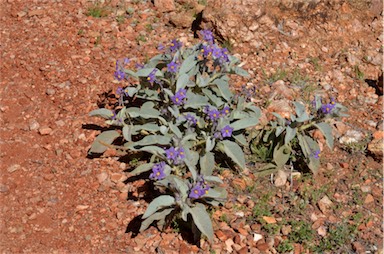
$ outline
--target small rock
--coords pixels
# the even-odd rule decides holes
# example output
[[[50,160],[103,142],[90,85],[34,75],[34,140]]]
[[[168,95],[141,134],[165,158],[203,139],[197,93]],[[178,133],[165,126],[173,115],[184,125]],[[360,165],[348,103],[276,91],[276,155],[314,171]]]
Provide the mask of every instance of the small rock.
[[[318,235],[319,235],[323,237],[325,237],[327,235],[327,231],[325,226],[320,226],[317,230]]]
[[[47,88],[49,89],[46,89],[46,94],[51,96],[52,95],[56,94],[55,93],[55,89],[51,88]]]
[[[361,191],[365,193],[371,192],[371,186],[368,186],[364,185],[362,186],[361,187]]]
[[[275,218],[274,217],[264,216],[263,215],[263,219],[269,224],[275,224],[277,222]]]
[[[12,173],[16,171],[22,167],[18,164],[14,164],[12,165],[9,167],[8,167],[7,171],[10,173]]]
[[[373,203],[374,201],[374,197],[370,194],[368,194],[365,199],[364,201],[364,205],[365,204]]]
[[[257,242],[262,239],[263,239],[263,236],[261,234],[255,233],[254,234],[253,241],[256,243]]]
[[[278,170],[277,175],[276,175],[274,183],[276,187],[280,187],[285,186],[286,183],[288,178],[288,173],[282,170]]]
[[[39,16],[43,15],[45,11],[42,9],[39,9],[35,10],[31,10],[28,12],[28,16],[30,17],[35,16]]]
[[[89,205],[77,205],[75,211],[76,209],[76,212],[85,210],[89,208]]]
[[[9,187],[7,185],[1,184],[0,185],[0,192],[3,193],[7,193],[9,191]]]
[[[353,242],[352,244],[353,248],[356,252],[357,253],[366,253],[366,250],[363,245],[359,242]]]
[[[233,249],[232,247],[234,244],[233,240],[230,238],[225,241],[226,249],[229,253],[232,253]]]
[[[290,225],[283,225],[281,229],[282,234],[285,235],[289,235],[292,231],[292,226]]]
[[[237,198],[237,200],[240,204],[244,204],[247,199],[247,196],[243,195],[239,195]]]
[[[348,130],[345,135],[340,138],[339,141],[342,144],[346,144],[357,143],[361,141],[364,137],[364,134],[362,132],[354,130]]]
[[[175,9],[175,5],[174,0],[154,0],[154,4],[157,9],[162,12],[167,12],[174,11]]]
[[[20,18],[25,16],[26,15],[28,14],[24,11],[21,11],[17,13],[17,16],[20,17]]]
[[[194,19],[192,14],[187,12],[180,12],[182,13],[177,13],[173,15],[170,16],[170,23],[177,27],[184,28],[191,27],[192,23],[193,23]]]
[[[47,135],[51,134],[52,130],[52,129],[46,126],[42,126],[44,127],[39,128],[39,133],[42,135]]]
[[[29,130],[35,130],[39,129],[40,125],[35,119],[31,119],[33,120],[30,120],[29,125]]]
[[[329,197],[325,195],[322,199],[318,201],[318,205],[320,210],[321,210],[323,214],[326,214],[333,204],[333,203],[329,198]]]
[[[102,172],[95,177],[97,178],[99,183],[101,183],[105,181],[108,177],[108,173],[104,171]]]

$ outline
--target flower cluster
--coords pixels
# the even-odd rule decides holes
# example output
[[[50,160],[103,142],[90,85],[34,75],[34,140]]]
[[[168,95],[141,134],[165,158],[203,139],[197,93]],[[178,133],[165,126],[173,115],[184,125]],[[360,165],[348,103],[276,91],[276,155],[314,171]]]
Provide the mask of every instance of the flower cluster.
[[[186,89],[179,89],[177,93],[173,96],[171,96],[171,98],[172,102],[176,105],[182,105],[184,101],[184,100],[186,97]]]
[[[154,180],[161,180],[165,178],[166,176],[165,171],[164,173],[165,165],[166,165],[165,162],[161,162],[156,164],[152,167],[152,172],[149,177]]]
[[[320,109],[322,113],[326,115],[331,113],[334,108],[335,108],[336,104],[333,98],[332,98],[330,103],[324,104],[323,103]]]
[[[116,68],[114,73],[114,77],[119,81],[125,79],[126,75],[124,71],[124,65],[128,64],[130,60],[128,58],[124,58],[124,59],[121,63],[118,59],[116,62]]]
[[[193,126],[197,124],[197,120],[193,115],[189,114],[188,113],[185,117],[185,118],[190,125]]]
[[[206,57],[212,56],[214,60],[218,61],[220,64],[224,63],[229,62],[228,51],[226,48],[221,48],[216,44],[214,42],[214,38],[212,32],[208,30],[203,30],[199,33],[203,36],[203,40],[207,42],[209,44],[202,45],[200,49],[205,59]]]
[[[205,179],[202,179],[199,181],[190,189],[189,198],[197,199],[208,193],[208,191],[210,188],[210,186],[203,180]]]
[[[173,147],[169,147],[171,148],[165,150],[166,155],[168,160],[169,160],[175,164],[180,164],[185,158],[185,152],[183,148],[181,147],[177,148]]]
[[[147,79],[152,85],[154,82],[158,82],[157,78],[156,80],[156,75],[155,75],[157,71],[156,67],[155,69],[152,70],[149,74],[147,78]]]
[[[217,109],[213,107],[207,106],[205,106],[203,110],[204,113],[208,115],[208,117],[211,121],[215,121],[219,119],[220,117],[225,116],[230,114],[230,108],[227,106],[226,106],[221,110],[220,111]]]
[[[182,47],[182,43],[179,41],[175,39],[174,38],[171,42],[170,49],[171,52],[175,52],[176,51]]]

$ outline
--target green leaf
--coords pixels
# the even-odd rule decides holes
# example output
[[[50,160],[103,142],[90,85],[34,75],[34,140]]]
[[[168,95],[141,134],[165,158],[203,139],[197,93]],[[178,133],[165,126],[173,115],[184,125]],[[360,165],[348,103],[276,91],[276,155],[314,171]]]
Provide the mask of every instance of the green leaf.
[[[233,136],[238,143],[243,146],[247,146],[248,144],[248,143],[246,139],[243,134],[239,134],[237,135],[233,135]]]
[[[102,108],[94,110],[89,113],[89,116],[94,116],[101,117],[105,119],[109,119],[114,115],[113,111],[108,109]]]
[[[214,182],[222,184],[223,182],[218,176],[208,175],[204,175],[204,180],[210,182]],[[216,188],[218,188],[217,186]]]
[[[169,126],[171,131],[175,134],[177,138],[181,139],[183,135],[180,130],[177,126],[170,122],[169,121]]]
[[[209,215],[206,210],[204,205],[200,204],[196,204],[196,206],[191,208],[191,213],[194,223],[200,231],[202,234],[206,235],[209,241],[212,242],[214,236],[213,233],[213,229],[211,220]]]
[[[146,77],[156,68],[143,68],[139,70],[135,73],[135,76],[140,77]],[[163,77],[163,73],[161,71],[157,70],[155,74],[157,76]]]
[[[277,168],[282,168],[288,161],[291,154],[291,149],[289,146],[285,145],[284,145],[280,147],[275,147],[273,155],[274,160],[275,164],[276,162]]]
[[[185,153],[186,156],[184,161],[192,175],[192,177],[195,181],[197,177],[197,175],[196,166],[198,162],[199,158],[199,154],[195,151],[188,149],[190,148],[184,147]]]
[[[245,118],[236,121],[230,124],[230,125],[234,130],[235,131],[243,129],[254,126],[258,124],[259,120],[258,118]]]
[[[176,91],[180,90],[181,89],[186,87],[189,82],[189,76],[186,74],[185,73],[181,74],[178,78],[178,79],[176,83]]]
[[[133,141],[131,139],[132,131],[132,127],[128,125],[124,125],[122,129],[122,133],[125,140],[129,142]]]
[[[178,189],[181,196],[181,199],[184,200],[187,198],[188,194],[188,189],[189,191],[188,185],[184,182],[186,181],[176,176],[172,175],[169,177],[174,183],[176,188]]]
[[[181,74],[183,74],[189,72],[197,63],[195,55],[190,55],[185,59],[180,67],[179,72]]]
[[[249,73],[242,68],[237,66],[234,68],[234,70],[235,74],[245,77],[249,77],[250,75]]]
[[[214,148],[216,144],[215,139],[211,139],[211,137],[207,137],[206,140],[206,147],[205,151],[208,152],[212,151]]]
[[[188,90],[186,95],[187,99],[184,108],[191,108],[198,109],[208,104],[208,98],[204,96],[196,94]]]
[[[287,126],[286,129],[286,134],[284,139],[284,143],[287,144],[296,136],[297,130],[296,128],[292,128],[289,126]]]
[[[200,174],[204,175],[205,176],[210,176],[212,175],[215,163],[214,154],[211,152],[207,152],[201,157],[200,158]]]
[[[114,130],[108,130],[99,134],[94,141],[90,148],[89,153],[102,153],[109,148],[105,145],[109,145],[112,144],[115,139],[120,136],[120,133]]]
[[[334,142],[332,134],[332,129],[330,125],[326,123],[322,122],[320,123],[314,124],[322,133],[325,137],[326,138],[326,142],[329,148],[332,149],[333,149],[333,144]]]
[[[138,141],[133,143],[133,146],[144,146],[156,144],[162,145],[166,145],[170,144],[171,140],[171,138],[166,136],[158,135],[149,135],[147,136],[146,136],[142,139]]]
[[[227,198],[227,192],[224,188],[217,187],[213,188],[210,188],[208,191],[208,193],[204,194],[203,198],[213,198],[217,200],[220,200],[225,201],[223,200]]]
[[[218,88],[220,92],[222,97],[227,101],[231,101],[232,97],[232,93],[229,88],[228,79],[229,78],[225,78],[225,76],[219,79],[215,79],[212,83],[217,85]]]
[[[136,125],[132,127],[131,132],[132,135],[136,135],[141,132],[140,131],[144,130],[146,131],[155,133],[160,130],[160,128],[157,124],[151,123],[145,123],[147,124],[140,125]]]
[[[242,169],[246,168],[245,167],[245,159],[244,154],[242,150],[238,144],[234,142],[227,140],[223,140],[218,143],[218,146],[219,150],[223,152],[229,157]]]
[[[164,149],[161,148],[156,146],[145,146],[136,150],[140,151],[144,151],[155,155],[159,155],[157,156],[164,154]]]
[[[211,101],[213,105],[214,106],[218,108],[222,106],[225,103],[220,99],[221,98],[217,96],[208,88],[203,88],[202,90],[203,94],[205,94],[209,99]]]
[[[141,232],[148,228],[154,221],[159,220],[165,219],[167,215],[168,215],[175,209],[173,208],[168,208],[161,211],[157,212],[153,214],[142,222],[139,231]]]
[[[210,77],[211,76],[207,75],[204,76],[199,73],[197,73],[197,80],[196,82],[199,87],[205,87],[209,84],[210,78]]]
[[[133,175],[138,175],[144,172],[146,172],[152,169],[152,168],[154,164],[155,163],[144,163],[146,164],[142,164],[137,167],[132,171],[129,173]]]
[[[156,198],[148,205],[147,209],[143,215],[142,218],[143,219],[147,218],[153,214],[159,209],[171,206],[175,204],[175,199],[173,196],[167,195],[163,195]]]

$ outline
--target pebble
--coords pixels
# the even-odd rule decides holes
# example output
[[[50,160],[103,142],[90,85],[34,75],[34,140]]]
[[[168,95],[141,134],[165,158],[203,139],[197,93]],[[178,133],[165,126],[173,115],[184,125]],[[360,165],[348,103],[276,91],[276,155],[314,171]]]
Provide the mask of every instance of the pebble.
[[[31,119],[33,120],[30,120],[29,125],[29,130],[35,130],[39,129],[40,125],[35,119]]]
[[[323,214],[326,214],[333,204],[333,203],[329,198],[328,196],[324,195],[322,199],[318,201],[318,204],[319,208]]]
[[[342,144],[348,144],[360,142],[363,139],[364,135],[362,132],[354,130],[348,130],[345,135],[340,138],[339,141]]]
[[[99,183],[101,183],[105,181],[108,177],[108,173],[104,171],[102,172],[95,177],[97,178]]]
[[[54,91],[56,90],[52,88],[48,88],[47,90],[46,88],[46,94],[52,96],[50,95],[54,95],[56,91]]]
[[[12,165],[9,167],[8,167],[7,171],[10,173],[12,173],[20,169],[22,167],[18,164],[14,164]]]
[[[46,126],[42,126],[44,127],[39,128],[39,133],[42,135],[48,135],[52,133],[52,129]]]

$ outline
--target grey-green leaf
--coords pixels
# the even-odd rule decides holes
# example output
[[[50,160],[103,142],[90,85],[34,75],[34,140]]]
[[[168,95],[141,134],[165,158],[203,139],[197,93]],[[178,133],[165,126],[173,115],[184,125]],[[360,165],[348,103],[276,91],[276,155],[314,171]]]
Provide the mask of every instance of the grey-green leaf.
[[[101,117],[105,119],[109,119],[114,115],[112,110],[107,109],[103,108],[98,109],[94,110],[89,113],[89,116],[94,116]]]
[[[244,169],[245,167],[245,159],[244,154],[242,150],[238,144],[234,142],[227,140],[223,140],[218,143],[218,148],[234,161],[241,169]]]
[[[236,121],[230,124],[230,125],[234,130],[235,131],[243,129],[254,126],[258,124],[259,120],[258,118],[253,118],[253,117],[251,118],[244,118]]]
[[[195,207],[191,208],[191,213],[194,223],[201,232],[203,234],[207,236],[208,240],[212,242],[214,236],[213,231],[212,223],[209,215],[206,210],[204,205],[198,203]]]
[[[91,146],[89,153],[102,153],[109,148],[105,145],[110,145],[116,138],[120,136],[120,133],[114,130],[107,130],[109,131],[105,131],[98,135]]]
[[[141,232],[148,228],[153,222],[157,220],[161,220],[165,218],[168,215],[175,209],[173,208],[167,208],[169,209],[165,209],[159,212],[157,212],[153,214],[149,217],[144,220],[141,224],[141,226],[139,230]]]
[[[296,136],[296,130],[297,132],[296,128],[292,128],[288,126],[286,128],[286,134],[284,139],[284,143],[287,144]]]
[[[132,171],[129,173],[132,175],[138,175],[144,172],[146,172],[152,169],[152,168],[154,164],[155,163],[144,163],[146,164],[142,164],[137,167]]]
[[[332,129],[330,125],[326,123],[322,122],[314,125],[322,132],[322,133],[325,137],[326,138],[326,142],[329,148],[332,149],[333,147],[334,140],[333,139],[332,133]]]
[[[200,174],[204,175],[205,176],[211,176],[214,168],[215,162],[214,158],[214,154],[211,152],[207,152],[201,157],[200,158]]]
[[[158,210],[162,208],[163,208],[174,205],[175,203],[175,199],[173,196],[167,195],[163,195],[156,198],[148,205],[147,209],[143,215],[142,218],[143,219],[147,218],[153,214]]]

